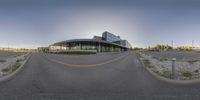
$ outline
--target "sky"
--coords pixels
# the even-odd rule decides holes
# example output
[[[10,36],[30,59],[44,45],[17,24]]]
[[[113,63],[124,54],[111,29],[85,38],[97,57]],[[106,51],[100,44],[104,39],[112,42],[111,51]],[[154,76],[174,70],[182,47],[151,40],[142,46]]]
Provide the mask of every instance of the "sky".
[[[175,46],[185,46],[192,45],[192,41],[194,41],[194,45],[200,47],[200,0],[0,0],[0,47],[32,48],[47,46],[56,42],[72,39],[87,38],[91,38],[95,35],[101,35],[104,31],[108,31],[117,35],[121,36],[122,39],[126,39],[131,43],[133,47],[144,47],[153,46],[157,44],[166,44],[171,45],[171,41],[173,41]]]

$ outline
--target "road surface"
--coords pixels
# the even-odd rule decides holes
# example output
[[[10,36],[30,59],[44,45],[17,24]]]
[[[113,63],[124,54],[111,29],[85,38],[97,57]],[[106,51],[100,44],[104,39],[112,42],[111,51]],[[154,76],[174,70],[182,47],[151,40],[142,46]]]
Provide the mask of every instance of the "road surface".
[[[149,74],[142,66],[138,60],[135,53],[131,52],[124,53],[120,53],[102,54],[86,56],[70,56],[50,54],[32,54],[32,56],[29,60],[25,65],[24,69],[11,80],[1,83],[0,84],[0,100],[200,100],[200,84],[188,85],[176,85],[162,82],[158,80]]]

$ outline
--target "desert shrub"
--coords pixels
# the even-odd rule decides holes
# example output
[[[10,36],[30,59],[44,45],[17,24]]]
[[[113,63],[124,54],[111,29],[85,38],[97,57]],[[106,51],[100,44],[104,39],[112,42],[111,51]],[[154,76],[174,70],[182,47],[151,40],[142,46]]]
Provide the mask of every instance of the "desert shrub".
[[[12,71],[13,71],[17,70],[20,66],[21,64],[18,62],[16,62],[12,67]]]
[[[1,70],[3,71],[1,72],[10,72],[10,68],[5,68]]]
[[[154,59],[158,59],[159,58],[155,56],[151,57]]]
[[[142,48],[136,47],[131,50],[138,51],[145,50]]]
[[[22,61],[22,59],[17,59],[16,62],[18,63]]]
[[[193,71],[196,73],[197,73],[200,71],[198,70]]]
[[[83,55],[96,54],[96,52],[90,51],[68,51],[66,52],[60,52],[60,54],[65,54],[78,55]]]
[[[162,75],[163,77],[171,79],[172,78],[172,74],[168,71],[164,71],[161,73],[161,77]]]
[[[145,66],[149,68],[153,68],[153,67],[148,59],[143,59],[143,62]]]
[[[153,51],[159,51],[162,50],[160,51],[172,50],[174,48],[172,46],[166,45],[161,45],[159,44],[153,47],[149,47],[148,50]]]
[[[150,61],[148,59],[144,59],[143,61],[145,65],[150,65]]]
[[[2,63],[7,61],[4,59],[0,59],[1,64]]]
[[[176,50],[181,51],[191,51],[193,47],[187,46],[179,46],[181,47],[177,47]]]
[[[187,77],[191,77],[192,75],[192,73],[188,71],[184,71],[186,72],[182,72],[182,76]]]
[[[168,59],[166,58],[161,58],[160,61],[168,61]]]
[[[200,60],[191,60],[187,61],[188,63],[192,64],[199,61]]]

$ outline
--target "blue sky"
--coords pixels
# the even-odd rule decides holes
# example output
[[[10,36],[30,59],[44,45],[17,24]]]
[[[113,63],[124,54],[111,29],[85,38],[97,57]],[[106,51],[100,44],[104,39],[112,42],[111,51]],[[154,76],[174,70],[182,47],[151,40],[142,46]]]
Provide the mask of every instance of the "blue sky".
[[[175,46],[186,45],[191,45],[193,39],[196,46],[200,46],[200,5],[200,1],[196,0],[118,0],[50,0],[0,0],[0,47],[7,47],[9,43],[10,47],[20,47],[34,48],[40,46],[47,46],[52,43],[64,40],[80,38],[91,38],[95,35],[101,35],[102,32],[107,31],[111,32],[117,35],[120,35],[123,39],[127,39],[133,46],[143,47],[152,46],[158,44],[167,44],[171,45],[171,41],[173,40]]]

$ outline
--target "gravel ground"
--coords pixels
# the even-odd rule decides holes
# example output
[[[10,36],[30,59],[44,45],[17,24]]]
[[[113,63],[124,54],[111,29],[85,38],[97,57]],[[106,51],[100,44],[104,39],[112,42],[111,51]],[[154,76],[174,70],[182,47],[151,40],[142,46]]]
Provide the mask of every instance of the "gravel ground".
[[[0,62],[0,77],[2,77],[11,73],[12,72],[6,72],[2,70],[4,69],[11,68],[12,67],[16,65],[16,64],[20,65],[22,61],[23,61],[27,58],[25,57],[29,54],[24,54],[24,53],[20,55],[18,54],[15,55],[15,56],[7,58],[3,58],[4,61]],[[2,58],[1,59],[2,61]]]
[[[198,56],[200,56],[200,53],[194,52],[178,52],[172,51],[174,52],[170,52],[166,51],[168,52],[144,52],[140,53],[142,59],[146,65],[155,72],[161,75],[162,76],[169,78],[171,78],[172,67],[172,63],[171,59],[173,58],[177,58],[177,60],[175,64],[177,79],[181,80],[185,80],[198,79],[200,78],[200,60]]]
[[[6,52],[0,51],[0,58],[5,59],[6,58],[10,58],[14,57],[25,54],[26,53],[20,52]]]
[[[163,51],[157,52],[149,51],[145,51],[141,53],[144,53],[142,54],[149,55],[155,57],[160,57],[164,59],[167,59],[172,60],[170,59],[175,58],[179,61],[187,61],[193,59],[199,59],[200,61],[200,52],[194,51]]]

